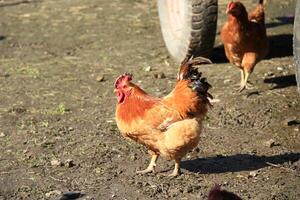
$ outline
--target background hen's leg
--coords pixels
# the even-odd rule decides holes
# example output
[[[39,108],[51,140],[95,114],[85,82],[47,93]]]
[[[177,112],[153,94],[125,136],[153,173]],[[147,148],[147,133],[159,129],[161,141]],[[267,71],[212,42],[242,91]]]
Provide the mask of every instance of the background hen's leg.
[[[248,80],[250,73],[251,72],[245,71],[245,81],[244,79],[245,84],[244,82],[246,89],[250,89],[253,88],[249,82],[248,84]]]
[[[175,167],[173,171],[169,176],[175,177],[176,176],[180,175],[180,161],[181,163],[180,159],[176,159],[175,162]]]
[[[238,91],[240,92],[244,90],[246,86],[245,83],[245,73],[243,69],[240,69],[241,73],[241,80],[240,87]]]
[[[140,174],[151,173],[149,172],[154,172],[155,170],[154,171],[156,164],[156,160],[158,159],[159,155],[155,154],[154,152],[150,152],[151,156],[152,156],[151,159],[151,160],[148,167],[144,170],[138,171],[136,173]]]

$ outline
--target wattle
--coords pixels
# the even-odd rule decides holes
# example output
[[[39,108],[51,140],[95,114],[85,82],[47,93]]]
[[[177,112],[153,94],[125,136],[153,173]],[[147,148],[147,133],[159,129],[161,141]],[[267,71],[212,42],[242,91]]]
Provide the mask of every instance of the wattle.
[[[123,103],[125,99],[125,94],[122,92],[118,92],[117,99],[118,103]]]

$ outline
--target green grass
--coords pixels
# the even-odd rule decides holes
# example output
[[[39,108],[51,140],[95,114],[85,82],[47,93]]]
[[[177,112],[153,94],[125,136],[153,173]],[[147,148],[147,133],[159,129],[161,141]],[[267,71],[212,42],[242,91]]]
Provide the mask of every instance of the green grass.
[[[58,114],[62,115],[71,110],[68,109],[68,107],[67,109],[63,103],[60,103],[55,110],[56,114]]]

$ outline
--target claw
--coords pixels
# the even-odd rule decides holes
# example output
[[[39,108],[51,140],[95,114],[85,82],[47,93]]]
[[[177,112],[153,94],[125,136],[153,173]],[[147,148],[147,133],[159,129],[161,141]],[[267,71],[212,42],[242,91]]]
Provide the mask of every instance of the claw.
[[[245,88],[246,90],[246,86],[245,85],[241,85],[239,89],[238,88],[238,92],[242,92]]]
[[[175,165],[174,169],[172,173],[167,176],[171,177],[175,177],[181,174],[180,167],[180,159],[176,160],[175,161]]]
[[[252,84],[247,83],[242,85],[241,85],[239,89],[238,88],[238,92],[241,92],[245,89],[253,89],[254,87],[250,85]]]
[[[144,174],[153,172],[154,174],[155,170],[154,171],[156,164],[156,160],[157,160],[159,155],[154,153],[152,153],[151,161],[150,162],[148,166],[145,170],[137,171],[135,172],[138,174]]]
[[[154,167],[149,167],[144,170],[136,171],[137,174],[141,174],[154,173],[155,172]]]
[[[179,170],[177,171],[174,170],[171,174],[168,175],[168,177],[176,177],[180,175],[181,173]]]

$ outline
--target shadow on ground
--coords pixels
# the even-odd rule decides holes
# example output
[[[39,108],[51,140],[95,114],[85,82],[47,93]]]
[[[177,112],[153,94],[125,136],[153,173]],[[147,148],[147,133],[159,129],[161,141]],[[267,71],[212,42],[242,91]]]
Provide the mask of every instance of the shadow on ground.
[[[291,34],[282,34],[278,35],[274,35],[269,37],[269,53],[266,59],[276,58],[277,57],[281,57],[292,56],[293,54],[293,35]]]
[[[296,80],[296,78],[294,74],[293,75],[281,76],[277,77],[267,78],[264,80],[264,83],[275,84],[275,86],[271,89],[279,89],[297,85]]]
[[[266,28],[272,28],[288,24],[293,24],[294,22],[294,16],[279,16],[281,17],[277,17],[275,18],[279,21],[276,22],[266,23]]]
[[[192,160],[184,161],[182,163],[182,168],[195,173],[209,174],[210,173],[218,173],[235,172],[246,171],[257,170],[271,165],[267,163],[276,164],[274,165],[282,164],[289,161],[294,162],[300,159],[300,153],[288,153],[286,154],[270,156],[260,156],[245,154],[240,154],[222,157],[216,157],[200,158]]]

